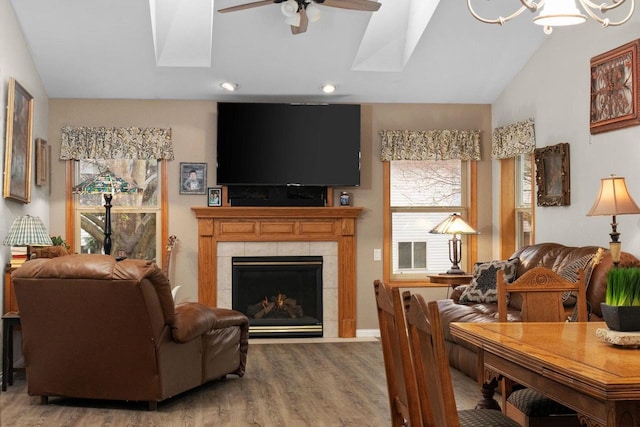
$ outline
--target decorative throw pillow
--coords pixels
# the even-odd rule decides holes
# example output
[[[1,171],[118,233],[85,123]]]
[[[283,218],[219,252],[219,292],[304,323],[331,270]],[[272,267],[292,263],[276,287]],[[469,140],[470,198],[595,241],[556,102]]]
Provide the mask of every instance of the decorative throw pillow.
[[[575,260],[569,264],[561,268],[557,272],[557,274],[566,280],[572,283],[576,283],[579,278],[579,272],[584,269],[584,273],[585,287],[587,287],[595,264],[593,262],[595,254],[587,254]],[[562,299],[564,307],[570,307],[574,306],[577,300],[577,296],[574,291],[567,291],[563,293]]]
[[[504,271],[506,283],[511,283],[515,280],[519,263],[519,257],[507,260],[496,260],[489,262],[475,264],[472,275],[472,280],[461,296],[459,302],[464,303],[474,302],[475,303],[484,303],[497,302],[497,282],[496,275],[499,270]]]

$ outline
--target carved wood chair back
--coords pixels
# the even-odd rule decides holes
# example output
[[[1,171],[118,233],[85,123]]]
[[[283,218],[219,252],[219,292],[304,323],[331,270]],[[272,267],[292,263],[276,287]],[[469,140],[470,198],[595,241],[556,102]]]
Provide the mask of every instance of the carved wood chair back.
[[[398,288],[389,288],[383,281],[375,280],[374,285],[383,354],[384,360],[392,422],[392,427],[403,426],[420,427],[424,425],[422,422],[416,382],[410,352],[406,325],[404,305]]]
[[[576,292],[577,321],[587,321],[586,290],[584,280],[584,271],[580,270],[578,282],[574,283],[566,280],[550,269],[543,267],[534,267],[510,284],[505,284],[504,273],[497,272],[497,288],[499,321],[507,322],[507,293],[519,293],[522,298],[521,313],[522,321],[529,322],[560,322],[568,320],[562,298],[564,292]]]
[[[426,303],[420,294],[412,294],[407,321],[410,344],[423,418],[428,421],[428,426],[442,427],[473,426],[518,426],[520,425],[497,410],[485,409],[457,410],[454,391],[444,339],[444,335],[436,300]]]

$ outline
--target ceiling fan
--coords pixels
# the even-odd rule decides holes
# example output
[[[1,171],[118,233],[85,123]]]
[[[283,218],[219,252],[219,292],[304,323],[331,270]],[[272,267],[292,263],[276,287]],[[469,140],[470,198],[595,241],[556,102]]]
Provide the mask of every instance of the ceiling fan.
[[[307,29],[308,23],[317,21],[320,17],[321,11],[315,4],[339,8],[362,11],[376,11],[380,8],[381,4],[375,1],[369,0],[263,0],[220,9],[217,12],[224,13],[231,12],[269,5],[275,3],[281,4],[281,10],[285,18],[285,22],[291,26],[291,30],[294,35],[304,33]]]

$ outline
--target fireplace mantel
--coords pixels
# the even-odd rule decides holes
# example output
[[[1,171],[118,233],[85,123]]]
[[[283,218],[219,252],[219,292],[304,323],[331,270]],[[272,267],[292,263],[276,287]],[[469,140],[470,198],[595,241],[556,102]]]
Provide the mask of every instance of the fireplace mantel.
[[[209,306],[217,306],[217,242],[291,241],[334,241],[338,243],[338,337],[356,337],[356,225],[355,221],[364,209],[357,207],[226,207],[191,207],[198,220],[198,301]]]

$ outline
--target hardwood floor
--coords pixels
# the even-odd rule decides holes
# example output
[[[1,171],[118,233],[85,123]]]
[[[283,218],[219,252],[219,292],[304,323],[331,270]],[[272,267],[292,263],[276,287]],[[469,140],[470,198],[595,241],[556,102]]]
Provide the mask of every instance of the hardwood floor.
[[[147,411],[145,403],[84,400],[52,397],[48,406],[39,405],[39,398],[27,396],[24,370],[16,373],[14,385],[0,395],[0,423],[3,427],[14,426],[213,426],[263,427],[282,426],[389,426],[390,420],[381,348],[378,341],[307,342],[267,343],[251,340],[246,375],[242,378],[230,376],[224,381],[208,384],[160,403],[156,412]],[[459,409],[472,408],[481,397],[476,382],[456,371],[452,371]]]

